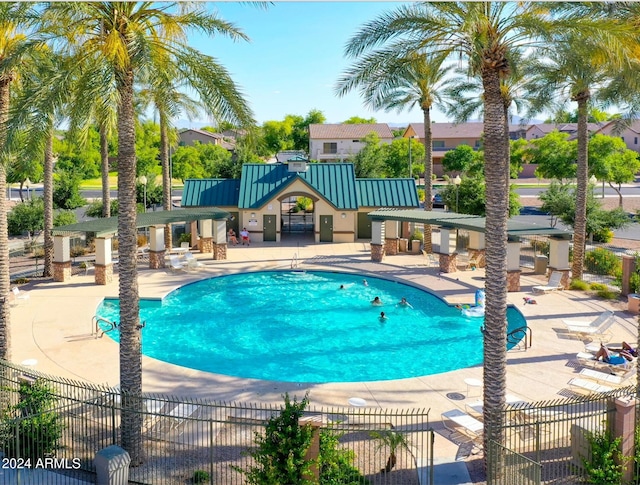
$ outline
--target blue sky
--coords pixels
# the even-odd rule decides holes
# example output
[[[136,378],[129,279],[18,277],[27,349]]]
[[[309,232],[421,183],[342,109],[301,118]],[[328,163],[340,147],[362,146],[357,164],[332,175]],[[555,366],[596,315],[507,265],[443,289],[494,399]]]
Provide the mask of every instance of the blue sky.
[[[422,122],[421,110],[397,112],[373,112],[365,108],[360,97],[356,92],[340,98],[334,95],[334,86],[340,75],[350,64],[343,54],[346,43],[362,24],[399,5],[393,2],[364,2],[276,2],[265,10],[246,4],[219,2],[211,5],[224,20],[232,22],[251,38],[251,42],[234,42],[223,37],[206,38],[192,34],[189,41],[192,46],[215,58],[228,69],[236,83],[241,87],[253,110],[258,124],[270,120],[282,120],[286,114],[306,115],[311,109],[319,109],[324,113],[329,123],[339,123],[353,116],[375,117],[378,122],[397,123]],[[444,115],[436,111],[433,116],[436,121],[447,121]],[[200,121],[195,121],[189,125],[196,128],[207,122],[205,117]]]

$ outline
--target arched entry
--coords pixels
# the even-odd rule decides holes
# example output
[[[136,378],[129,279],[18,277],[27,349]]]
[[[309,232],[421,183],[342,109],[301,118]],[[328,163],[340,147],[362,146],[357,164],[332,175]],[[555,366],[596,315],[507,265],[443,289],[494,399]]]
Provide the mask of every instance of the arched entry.
[[[318,199],[305,193],[290,193],[279,198],[281,206],[281,232],[282,236],[293,234],[314,234],[315,224],[315,203]]]

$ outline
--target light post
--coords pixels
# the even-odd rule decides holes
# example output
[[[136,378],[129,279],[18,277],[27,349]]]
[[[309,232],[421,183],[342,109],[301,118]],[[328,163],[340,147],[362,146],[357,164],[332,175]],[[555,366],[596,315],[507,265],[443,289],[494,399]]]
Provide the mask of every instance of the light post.
[[[591,175],[591,176],[588,181],[591,187],[592,195],[594,192],[594,187],[595,187],[597,183],[597,177],[596,179],[595,175]]]
[[[32,183],[29,178],[27,178],[24,183],[26,187],[27,191],[27,200],[30,200],[30,185],[32,185]]]
[[[410,136],[409,139],[408,153],[409,157],[409,177],[412,178],[412,145],[412,140],[417,137],[414,136]]]
[[[146,176],[142,175],[139,179],[140,183],[143,185],[143,189],[144,197],[143,195],[144,205],[144,210],[145,214],[147,210],[146,201],[147,180]]]
[[[453,179],[453,182],[456,187],[456,213],[458,212],[459,192],[459,187],[461,183],[461,179],[459,175],[455,175],[457,176]]]

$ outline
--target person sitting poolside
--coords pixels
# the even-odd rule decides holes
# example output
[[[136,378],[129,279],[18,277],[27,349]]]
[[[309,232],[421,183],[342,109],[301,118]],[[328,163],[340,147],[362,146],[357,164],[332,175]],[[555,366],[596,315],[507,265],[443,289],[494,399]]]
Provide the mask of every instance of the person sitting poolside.
[[[371,302],[372,305],[377,306],[382,306],[383,304],[383,303],[377,295]]]
[[[232,228],[230,228],[228,233],[228,237],[229,243],[233,243],[235,245],[239,244],[238,243],[238,242],[235,232]]]
[[[601,344],[601,346],[594,358],[599,361],[601,358],[603,362],[613,365],[618,365],[625,364],[629,360],[622,354],[615,354],[610,351],[607,347]]]
[[[632,347],[627,343],[623,341],[620,349],[614,348],[608,348],[610,351],[617,352],[623,356],[629,361],[633,360],[634,357],[638,357],[638,351]]]
[[[243,229],[240,233],[242,241],[242,245],[246,244],[245,243],[246,241],[247,245],[250,245],[250,240],[249,233],[246,228],[243,228]]]

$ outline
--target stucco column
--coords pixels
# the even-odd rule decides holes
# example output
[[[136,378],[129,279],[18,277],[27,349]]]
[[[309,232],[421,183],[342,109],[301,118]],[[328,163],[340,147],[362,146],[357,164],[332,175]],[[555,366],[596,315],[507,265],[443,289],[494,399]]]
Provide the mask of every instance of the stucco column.
[[[112,244],[111,236],[108,237],[95,238],[95,252],[96,256],[95,265],[95,283],[99,285],[105,285],[113,281],[113,265],[111,257],[112,253]]]
[[[387,220],[389,221],[385,221],[385,253],[388,255],[394,255],[398,254],[399,250],[399,238],[398,221]]]
[[[213,246],[212,251],[214,260],[227,260],[227,243],[226,236],[227,238],[226,227],[226,218],[221,220],[214,220],[212,226],[212,234]]]
[[[439,271],[443,273],[451,273],[457,271],[457,264],[458,254],[455,250],[456,246],[456,234],[455,229],[447,227],[442,227],[440,231],[440,241],[439,264]]]
[[[636,400],[632,395],[615,399],[615,408],[616,410],[614,424],[614,438],[621,437],[621,456],[629,457],[635,455],[634,437],[635,427],[635,414]],[[621,463],[623,466],[623,483],[631,483],[634,471],[634,464],[632,459],[625,463]]]
[[[476,260],[478,268],[482,268],[486,266],[485,249],[486,248],[485,241],[485,234],[481,232],[473,231],[469,231],[469,239],[468,248],[469,258]]]
[[[199,221],[200,229],[200,233],[199,248],[201,253],[213,253],[213,221],[210,219],[207,219]],[[226,240],[226,234],[225,236],[225,242]]]
[[[189,225],[190,225],[190,247],[194,248],[198,246],[198,221],[191,221]]]
[[[550,244],[549,253],[549,261],[548,270],[550,275],[552,271],[558,271],[564,274],[563,275],[561,282],[564,288],[568,288],[570,284],[569,248],[570,240],[557,237],[550,237],[549,240]]]
[[[54,238],[54,251],[53,274],[54,281],[61,282],[68,281],[71,277],[70,239],[70,236],[62,236],[56,235]]]
[[[622,282],[621,295],[625,296],[631,293],[630,288],[630,278],[636,269],[635,261],[635,257],[627,255],[622,255]]]
[[[165,242],[165,226],[149,226],[150,238],[149,265],[150,269],[158,269],[165,268],[165,255],[166,251]]]
[[[521,245],[520,240],[509,240],[507,243],[507,292],[515,292],[520,291],[520,251]]]
[[[381,262],[383,259],[385,251],[384,243],[385,237],[385,225],[384,221],[374,220],[373,219],[372,225],[371,260],[375,262]]]

